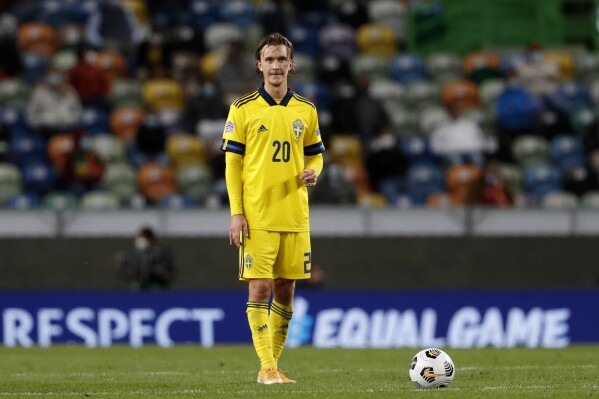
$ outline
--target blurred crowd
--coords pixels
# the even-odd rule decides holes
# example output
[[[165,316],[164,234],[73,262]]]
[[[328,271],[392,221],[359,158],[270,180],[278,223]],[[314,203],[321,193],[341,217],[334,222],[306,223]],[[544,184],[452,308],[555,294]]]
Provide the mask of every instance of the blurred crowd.
[[[599,126],[596,115],[599,96],[599,55],[585,47],[547,48],[533,41],[512,49],[485,49],[460,56],[448,49],[424,56],[409,52],[406,46],[410,9],[434,1],[366,0],[229,0],[3,0],[0,7],[0,207],[13,209],[82,207],[95,209],[159,207],[171,208],[218,207],[227,204],[223,154],[218,150],[229,103],[260,85],[253,66],[254,48],[264,34],[278,30],[294,43],[297,72],[289,81],[292,89],[317,104],[326,151],[325,169],[317,187],[310,193],[315,204],[406,207],[417,206],[599,206]]]

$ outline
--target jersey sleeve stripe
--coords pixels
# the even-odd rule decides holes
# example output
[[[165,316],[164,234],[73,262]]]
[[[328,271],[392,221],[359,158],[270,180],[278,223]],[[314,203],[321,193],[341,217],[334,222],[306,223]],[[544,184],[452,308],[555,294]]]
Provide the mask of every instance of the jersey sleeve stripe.
[[[245,104],[252,101],[257,99],[261,95],[257,92],[255,92],[255,94],[253,96],[249,97],[245,97],[242,99],[237,101],[235,104],[236,107],[239,108]]]
[[[322,142],[317,142],[319,143],[314,144],[304,147],[304,155],[306,155],[310,156],[319,154],[324,152],[325,148]]]
[[[254,96],[259,93],[257,92],[259,91],[254,91],[236,100],[233,104],[235,107],[239,107],[239,104],[250,97]]]
[[[245,151],[245,144],[241,143],[231,140],[223,139],[221,146],[221,150],[226,152],[227,151],[239,154],[240,155],[244,155]]]
[[[294,92],[293,96],[295,99],[299,101],[307,104],[311,106],[312,108],[316,109],[315,105],[312,102],[305,98],[295,93]]]

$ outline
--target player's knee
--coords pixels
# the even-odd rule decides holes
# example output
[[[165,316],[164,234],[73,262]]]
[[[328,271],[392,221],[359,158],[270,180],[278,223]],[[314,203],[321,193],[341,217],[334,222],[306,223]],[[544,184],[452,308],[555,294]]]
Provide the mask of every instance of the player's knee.
[[[293,301],[295,286],[295,280],[281,279],[275,279],[274,282],[274,296],[277,301],[283,305],[291,306]]]
[[[254,280],[251,280],[249,286],[249,298],[251,301],[266,302],[270,299],[272,283],[271,280],[265,279],[258,279]]]

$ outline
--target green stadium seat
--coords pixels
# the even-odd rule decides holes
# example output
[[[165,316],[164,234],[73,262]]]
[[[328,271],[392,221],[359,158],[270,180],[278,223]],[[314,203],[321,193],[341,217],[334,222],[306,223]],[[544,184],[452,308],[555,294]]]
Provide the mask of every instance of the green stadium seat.
[[[350,68],[353,76],[358,77],[364,75],[368,76],[371,81],[378,79],[388,78],[388,66],[386,61],[383,57],[372,54],[359,54],[351,60]]]
[[[122,141],[117,137],[112,135],[106,134],[101,134],[92,137],[92,148],[95,154],[103,161],[108,163],[112,162],[116,162],[124,159],[124,147]]]
[[[79,204],[78,198],[74,194],[67,192],[59,192],[55,191],[47,194],[44,196],[43,203],[43,208],[59,211],[78,208]]]
[[[204,165],[193,164],[180,167],[176,173],[176,177],[179,188],[182,194],[191,198],[198,203],[204,203],[213,190],[213,179],[211,169]]]
[[[22,189],[21,174],[20,170],[14,165],[7,163],[0,163],[0,203],[4,203],[5,200],[11,197],[20,193]]]
[[[546,209],[567,209],[574,208],[578,207],[579,203],[578,197],[574,194],[569,192],[561,191],[557,191],[555,192],[551,192],[545,195],[542,200],[541,206]]]
[[[86,193],[82,195],[80,203],[80,208],[88,210],[109,210],[120,209],[120,204],[119,199],[114,193],[103,191],[92,191]]]
[[[137,79],[118,78],[112,81],[111,92],[109,95],[109,100],[113,107],[122,107],[143,108],[142,89],[142,85],[141,81]]]
[[[532,135],[526,135],[515,138],[512,144],[512,156],[520,166],[524,167],[541,164],[547,164],[549,161],[549,145],[547,141],[544,137]]]
[[[599,208],[599,191],[589,191],[585,193],[584,193],[581,198],[580,200],[580,204],[583,208],[587,209],[591,209],[598,210]]]
[[[31,91],[31,85],[20,79],[5,79],[0,81],[0,106],[18,109],[24,109],[29,99]]]
[[[102,177],[102,184],[107,191],[116,195],[121,203],[123,203],[131,199],[137,192],[137,175],[134,169],[129,164],[122,162],[118,162],[114,163],[108,163]]]

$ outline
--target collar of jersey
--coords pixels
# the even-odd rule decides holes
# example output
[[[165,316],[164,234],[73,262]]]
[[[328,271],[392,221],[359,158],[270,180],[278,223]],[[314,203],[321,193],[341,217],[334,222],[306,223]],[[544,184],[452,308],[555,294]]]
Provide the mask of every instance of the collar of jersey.
[[[271,97],[267,92],[264,87],[263,83],[258,89],[259,94],[260,94],[265,101],[271,106],[276,106],[278,105],[283,106],[287,106],[287,105],[291,98],[293,94],[293,92],[292,91],[288,89],[286,94],[280,102],[281,103],[277,103],[276,100]]]

